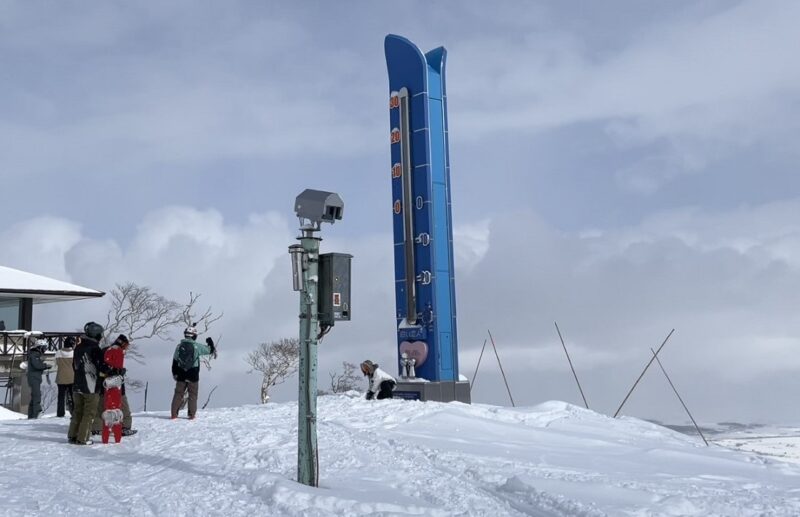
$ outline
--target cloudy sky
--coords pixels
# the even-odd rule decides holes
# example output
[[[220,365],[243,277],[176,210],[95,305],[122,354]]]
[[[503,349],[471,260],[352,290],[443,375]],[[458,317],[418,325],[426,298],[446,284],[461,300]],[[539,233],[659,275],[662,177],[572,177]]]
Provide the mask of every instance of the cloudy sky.
[[[560,323],[591,408],[612,415],[655,348],[675,328],[661,358],[698,421],[800,421],[800,320],[795,313],[800,291],[800,128],[799,3],[792,1],[622,2],[475,2],[331,3],[181,2],[0,2],[0,182],[3,194],[0,263],[109,292],[119,282],[134,281],[180,301],[192,291],[225,316],[214,331],[223,336],[219,360],[202,378],[202,391],[218,385],[212,404],[256,403],[258,378],[247,374],[243,356],[260,342],[296,334],[297,311],[286,250],[297,234],[291,204],[305,187],[339,192],[346,203],[344,221],[324,230],[323,250],[353,253],[353,321],[336,326],[320,347],[320,385],[341,362],[371,358],[395,372],[388,94],[382,39],[388,32],[405,35],[425,50],[444,44],[447,51],[461,373],[471,378],[488,329],[492,330],[517,405],[529,405],[552,399],[581,403],[552,322]],[[686,419],[659,370],[651,369],[625,407],[625,414],[674,422]],[[172,342],[142,343],[147,363],[130,369],[151,383],[149,407],[166,408],[170,395],[169,359]],[[89,319],[105,319],[107,299],[36,307],[36,327],[73,329]],[[472,396],[478,402],[509,404],[496,361],[485,355]],[[296,397],[295,378],[274,392],[278,401]]]

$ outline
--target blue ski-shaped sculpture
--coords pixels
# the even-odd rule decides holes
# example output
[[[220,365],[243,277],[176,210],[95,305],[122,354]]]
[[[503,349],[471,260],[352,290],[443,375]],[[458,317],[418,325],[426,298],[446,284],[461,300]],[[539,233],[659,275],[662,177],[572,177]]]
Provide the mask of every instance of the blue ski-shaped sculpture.
[[[406,377],[409,371],[402,358],[414,359],[416,377],[443,385],[430,386],[418,396],[424,399],[469,401],[468,384],[459,380],[450,183],[445,76],[446,51],[442,46],[424,54],[410,41],[400,36],[388,35],[385,40],[385,52],[389,77],[393,212],[398,351],[401,377]],[[405,394],[407,382],[401,382],[396,393]]]

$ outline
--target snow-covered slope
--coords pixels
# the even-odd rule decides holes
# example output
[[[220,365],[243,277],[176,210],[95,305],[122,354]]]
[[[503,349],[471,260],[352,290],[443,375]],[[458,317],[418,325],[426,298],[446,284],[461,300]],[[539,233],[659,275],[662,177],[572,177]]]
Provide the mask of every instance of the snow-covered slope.
[[[15,412],[5,408],[5,407],[0,406],[0,420],[18,420],[26,418],[25,416],[20,413]]]
[[[198,420],[170,421],[164,413],[138,414],[134,422],[140,433],[118,445],[70,446],[65,443],[67,419],[0,422],[0,443],[4,447],[0,470],[0,515],[497,515],[800,515],[800,466],[716,446],[705,447],[701,441],[631,417],[615,420],[559,401],[528,408],[410,402],[397,400],[370,402],[347,396],[328,396],[319,399],[320,489],[296,484],[297,404],[277,404],[201,411]]]

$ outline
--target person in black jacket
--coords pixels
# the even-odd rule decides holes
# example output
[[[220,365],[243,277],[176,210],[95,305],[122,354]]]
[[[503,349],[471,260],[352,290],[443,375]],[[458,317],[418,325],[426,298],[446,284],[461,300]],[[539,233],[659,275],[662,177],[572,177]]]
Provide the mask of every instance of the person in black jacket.
[[[43,340],[37,340],[30,345],[28,350],[27,381],[30,388],[30,400],[28,406],[28,419],[36,419],[42,411],[41,402],[41,391],[42,373],[52,368],[43,361],[43,353],[46,348],[46,342]]]
[[[101,381],[100,374],[108,371],[103,359],[103,353],[99,345],[104,330],[102,326],[94,322],[89,322],[84,327],[84,336],[80,338],[80,343],[75,349],[73,357],[73,365],[75,373],[73,388],[73,398],[74,410],[72,414],[68,434],[69,443],[81,445],[89,445],[93,443],[89,438],[92,423],[97,410]]]

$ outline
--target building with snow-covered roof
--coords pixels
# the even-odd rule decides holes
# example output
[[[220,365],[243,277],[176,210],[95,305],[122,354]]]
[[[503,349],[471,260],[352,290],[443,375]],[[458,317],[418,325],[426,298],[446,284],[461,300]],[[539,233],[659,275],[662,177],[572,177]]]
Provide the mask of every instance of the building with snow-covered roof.
[[[80,334],[76,332],[48,331],[33,331],[33,307],[37,304],[103,297],[105,293],[93,289],[0,265],[0,387],[6,387],[2,405],[16,411],[26,411],[28,395],[24,372],[20,365],[26,359],[28,346],[33,340],[44,339],[48,345],[48,352],[52,354],[62,346],[65,337]]]
[[[9,330],[32,330],[32,309],[34,304],[102,297],[106,293],[66,282],[0,265],[0,331]]]

